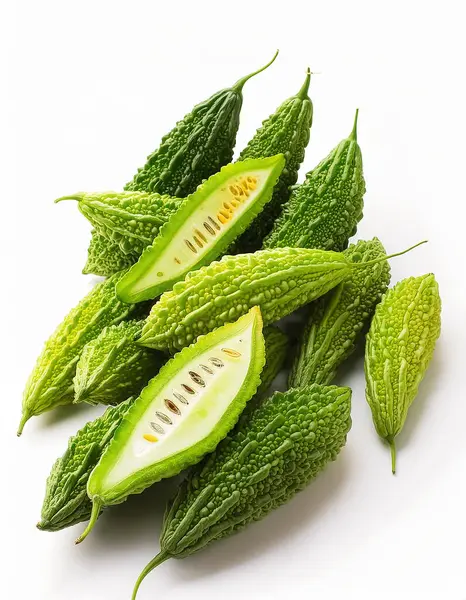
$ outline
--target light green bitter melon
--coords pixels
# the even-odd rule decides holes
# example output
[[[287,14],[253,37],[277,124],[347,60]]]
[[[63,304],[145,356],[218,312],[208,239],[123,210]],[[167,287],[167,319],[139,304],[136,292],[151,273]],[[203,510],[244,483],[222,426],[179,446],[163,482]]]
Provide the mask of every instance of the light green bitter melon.
[[[311,74],[309,69],[303,86],[296,95],[285,100],[270,117],[266,119],[239,156],[239,160],[272,156],[280,153],[285,156],[286,164],[275,187],[272,198],[265,208],[247,229],[233,244],[229,254],[251,252],[260,248],[263,240],[271,230],[274,223],[281,211],[283,204],[289,199],[291,186],[297,182],[299,168],[304,158],[306,148],[309,142],[313,116],[313,105],[308,95]]]
[[[126,190],[153,192],[179,197],[185,197],[194,191],[199,184],[232,160],[243,99],[242,94],[243,86],[250,78],[266,69],[276,58],[278,51],[269,63],[257,71],[240,79],[234,86],[220,91],[198,105],[175,126],[162,140],[160,147],[149,156],[145,165],[134,177],[133,181],[126,185]]]
[[[162,367],[158,375],[152,379],[125,415],[110,444],[89,478],[87,490],[93,506],[90,522],[76,543],[81,542],[92,529],[103,507],[123,502],[130,494],[139,493],[161,479],[173,476],[199,461],[206,454],[214,449],[236,423],[247,402],[255,393],[260,383],[260,375],[265,362],[265,352],[260,309],[255,307],[236,321],[200,338],[197,342],[176,355]]]
[[[353,351],[364,327],[369,324],[377,304],[387,289],[390,279],[390,265],[385,261],[352,272],[350,276],[327,294],[311,305],[307,321],[291,371],[289,379],[289,387],[299,387],[312,383],[329,384],[334,378],[337,368]],[[365,263],[386,255],[384,247],[378,238],[368,241],[359,241],[343,252],[351,262]]]
[[[277,392],[263,403],[253,414],[251,419],[244,421],[217,447],[216,451],[191,471],[166,511],[160,542],[161,552],[145,568],[137,581],[133,594],[134,600],[141,581],[156,567],[169,558],[183,558],[203,548],[213,541],[230,535],[261,518],[288,501],[322,471],[329,462],[335,459],[343,446],[351,426],[350,408],[352,391],[348,388],[328,387],[313,384],[303,388],[290,390],[284,393]]]
[[[152,308],[138,343],[155,349],[172,351],[189,345],[199,336],[236,319],[254,306],[259,305],[265,325],[271,324],[325,294],[357,270],[407,252],[411,249],[364,264],[352,262],[341,252],[293,248],[277,248],[244,255],[226,256],[220,260],[188,274],[184,280],[176,283],[172,290],[164,293]]]
[[[220,172],[211,177],[196,190],[169,219],[153,242],[143,253],[138,262],[118,283],[117,292],[120,299],[126,302],[138,302],[154,298],[169,289],[189,272],[208,264],[220,256],[237,236],[244,231],[254,218],[271,199],[274,187],[285,163],[283,155],[278,155],[269,158],[248,160],[234,163],[222,168]]]
[[[80,211],[89,221],[97,232],[111,243],[116,244],[124,255],[134,256],[134,263],[146,246],[151,244],[161,228],[176,211],[182,203],[181,199],[141,192],[117,192],[83,193],[82,192],[59,198],[54,202],[60,202],[64,200],[76,200]]]
[[[125,254],[121,251],[118,245],[110,241],[93,230],[88,248],[88,254],[86,263],[82,271],[83,274],[92,274],[104,277],[108,277],[120,271],[129,267],[137,261],[138,255]]]
[[[117,325],[107,327],[84,347],[77,364],[74,379],[74,403],[85,402],[92,404],[117,404],[131,396],[137,396],[150,379],[154,377],[165,360],[162,354],[142,347],[134,341],[135,335],[141,332],[143,321],[137,320],[123,321]]]
[[[56,462],[47,481],[45,497],[43,503],[41,520],[38,525],[39,529],[47,531],[57,531],[90,519],[92,508],[92,503],[87,494],[87,482],[93,469],[98,462],[113,436],[125,413],[134,400],[133,398],[117,406],[108,408],[104,414],[88,424],[69,440],[67,451]],[[261,382],[254,397],[248,401],[245,409],[241,415],[241,419],[257,406],[282,367],[288,345],[288,339],[278,328],[270,326],[263,330],[265,346],[266,363],[261,373]]]
[[[367,337],[365,360],[366,386],[366,398],[371,410],[376,432],[390,445],[392,460],[392,473],[396,471],[396,457],[395,438],[402,429],[410,406],[417,395],[419,385],[425,374],[433,354],[435,345],[440,333],[441,323],[441,304],[438,285],[433,274],[427,274],[419,277],[412,277],[401,281],[387,292],[378,306]]]
[[[71,310],[46,343],[27,382],[23,398],[22,416],[17,435],[20,435],[27,420],[31,417],[52,409],[57,406],[72,403],[74,399],[74,391],[73,380],[78,359],[85,345],[100,334],[104,327],[117,324],[140,311],[139,307],[123,303],[116,297],[115,286],[124,273],[117,274],[107,280],[96,285],[78,305]]]
[[[353,129],[349,137],[345,139],[313,170],[307,174],[305,182],[294,190],[269,235],[264,242],[263,248],[292,247],[315,248],[340,251],[347,247],[349,238],[356,233],[357,225],[363,214],[363,198],[365,187],[361,150],[357,142],[356,130],[358,110],[356,116]]]

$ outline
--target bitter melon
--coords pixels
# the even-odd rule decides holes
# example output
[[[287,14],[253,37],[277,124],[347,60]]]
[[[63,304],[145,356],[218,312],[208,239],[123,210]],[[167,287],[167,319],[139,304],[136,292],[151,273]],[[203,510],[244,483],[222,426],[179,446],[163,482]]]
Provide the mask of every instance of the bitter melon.
[[[370,322],[376,306],[387,289],[390,278],[390,265],[385,261],[353,272],[348,278],[327,294],[312,304],[297,355],[294,361],[289,380],[290,387],[298,387],[312,383],[329,384],[334,378],[337,368],[355,349],[356,342],[364,327]],[[384,247],[378,238],[368,241],[360,241],[343,252],[351,262],[365,263],[386,255]]]
[[[276,185],[272,198],[263,211],[234,243],[229,253],[242,253],[254,251],[261,247],[262,241],[271,230],[274,223],[281,211],[283,204],[289,199],[291,186],[297,182],[299,168],[304,158],[305,150],[309,142],[313,116],[313,105],[308,95],[311,74],[308,70],[304,84],[296,95],[284,101],[270,117],[266,119],[239,156],[239,160],[272,156],[279,153],[285,154],[286,164]]]
[[[129,494],[139,493],[159,480],[176,475],[187,467],[196,463],[207,453],[212,451],[236,423],[247,402],[257,390],[265,360],[265,353],[260,310],[255,306],[243,317],[203,337],[170,360],[151,381],[127,412],[110,445],[89,478],[87,489],[94,506],[88,527],[76,542],[81,542],[93,528],[102,507],[123,502]]]
[[[356,233],[357,225],[363,214],[363,198],[365,187],[361,150],[357,142],[356,130],[358,110],[356,116],[353,129],[349,137],[343,140],[314,170],[307,174],[305,182],[293,191],[280,216],[275,223],[271,232],[264,242],[263,248],[292,247],[315,248],[340,251],[347,247],[348,239]]]
[[[117,324],[140,310],[133,305],[124,304],[116,297],[115,286],[124,273],[124,271],[95,286],[91,291],[75,308],[71,310],[46,343],[29,378],[24,392],[22,416],[18,431],[20,436],[25,423],[31,416],[38,415],[60,405],[72,403],[74,399],[73,379],[75,374],[76,365],[82,350],[88,342],[98,336],[105,326]]]
[[[122,254],[139,256],[147,245],[151,244],[161,228],[176,211],[182,203],[182,199],[140,192],[103,192],[101,193],[79,193],[59,198],[54,202],[60,202],[64,200],[76,200],[80,211],[90,222],[98,233],[111,242],[118,245]]]
[[[436,341],[440,334],[441,322],[441,303],[438,285],[432,273],[418,277],[412,277],[401,281],[388,291],[376,309],[367,338],[365,360],[366,386],[366,398],[371,410],[376,432],[390,444],[392,460],[392,473],[396,471],[396,458],[395,437],[402,430],[410,406],[417,394],[419,385],[423,378],[433,354]]]
[[[88,423],[74,436],[70,438],[66,452],[54,464],[46,484],[46,491],[41,513],[41,521],[36,525],[40,529],[46,531],[57,531],[90,519],[92,504],[87,494],[87,482],[92,471],[110,442],[125,413],[135,398],[131,398],[117,406],[108,408],[103,415]]]
[[[330,461],[335,460],[345,442],[351,423],[350,411],[351,393],[350,388],[326,387],[314,384],[303,388],[290,390],[284,393],[277,392],[257,409],[250,420],[244,422],[217,447],[216,451],[191,471],[166,511],[160,542],[161,548],[159,555],[148,564],[137,581],[133,594],[134,600],[141,581],[157,566],[169,558],[183,558],[203,548],[211,542],[227,536],[264,517],[270,512],[288,501],[308,484]]]
[[[118,245],[110,241],[93,230],[88,249],[88,255],[87,260],[82,272],[84,274],[93,274],[99,276],[108,277],[129,267],[137,261],[139,255],[125,254],[120,250]]]
[[[108,408],[104,414],[88,424],[69,440],[67,451],[55,464],[47,481],[45,497],[42,510],[42,518],[38,526],[41,530],[56,531],[87,520],[91,517],[92,503],[87,494],[87,482],[94,467],[98,462],[113,436],[125,413],[134,400],[134,397],[117,406]],[[285,356],[288,340],[282,332],[274,327],[268,327],[263,330],[265,346],[266,362],[261,374],[261,382],[254,397],[247,403],[246,408],[241,415],[241,419],[249,414],[250,407],[256,407],[280,370]]]
[[[143,253],[138,262],[118,283],[117,294],[124,302],[137,302],[154,298],[169,289],[189,272],[195,270],[219,257],[229,245],[249,224],[271,198],[274,187],[285,163],[283,154],[263,159],[253,159],[228,165],[211,177],[196,190],[169,219],[151,245]]]
[[[74,403],[85,402],[92,404],[118,404],[130,396],[137,396],[150,379],[156,375],[164,360],[164,356],[157,352],[146,349],[135,343],[134,336],[142,330],[143,321],[126,321],[114,326],[106,327],[97,337],[89,342],[84,348],[77,363],[74,381]]]
[[[139,342],[143,345],[156,349],[173,351],[192,343],[199,336],[236,319],[255,305],[260,306],[265,326],[291,313],[298,308],[322,296],[349,276],[351,272],[408,252],[413,248],[385,257],[380,257],[369,263],[353,263],[341,252],[293,248],[277,248],[244,255],[226,256],[219,261],[188,274],[184,280],[176,283],[172,290],[164,293],[153,307],[144,327]]]
[[[219,171],[222,166],[231,162],[239,123],[239,117],[242,105],[242,90],[244,85],[250,78],[266,69],[276,58],[278,51],[269,63],[257,71],[241,79],[232,87],[218,92],[197,106],[164,137],[160,146],[153,154],[149,156],[145,165],[134,177],[133,181],[127,184],[125,189],[160,193],[178,197],[186,197],[204,180],[214,173]]]

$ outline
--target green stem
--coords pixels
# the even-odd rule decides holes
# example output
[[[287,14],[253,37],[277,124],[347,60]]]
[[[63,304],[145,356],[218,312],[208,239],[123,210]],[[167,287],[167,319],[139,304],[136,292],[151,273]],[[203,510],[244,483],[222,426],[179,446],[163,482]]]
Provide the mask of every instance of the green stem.
[[[428,242],[428,240],[424,240],[407,249],[400,252],[388,255],[369,261],[365,262],[351,263],[351,268],[365,268],[395,257],[401,256],[407,253],[421,245],[422,245]]]
[[[278,55],[279,51],[278,49],[275,54],[271,60],[264,66],[239,80],[236,83],[232,88],[239,92],[241,91],[244,85],[249,79],[265,70],[266,69],[273,63]]]
[[[353,127],[352,131],[349,137],[349,139],[351,139],[357,141],[357,124],[358,120],[359,108],[356,110]]]
[[[65,196],[61,197],[55,200],[54,203],[58,203],[62,201],[69,200],[81,201],[84,195],[85,194],[79,193],[76,194],[67,196]]]
[[[308,94],[311,77],[311,72],[309,67],[307,71],[305,80],[300,90],[296,96],[297,98],[304,99],[308,97]]]
[[[102,502],[97,496],[92,499],[93,504],[92,509],[90,520],[86,528],[82,534],[76,539],[75,544],[78,544],[82,542],[92,530],[99,516],[100,512],[102,508]]]
[[[394,438],[390,436],[390,437],[386,438],[388,443],[389,443],[391,452],[392,470],[392,474],[396,474],[396,448]]]
[[[24,426],[27,421],[29,420],[32,415],[27,411],[23,411],[22,415],[17,432],[17,436],[20,437],[23,431]]]
[[[166,560],[170,558],[169,554],[163,551],[161,551],[157,556],[148,563],[139,576],[136,582],[134,587],[132,596],[132,600],[135,600],[139,588],[142,582],[147,575],[154,569],[161,564]]]

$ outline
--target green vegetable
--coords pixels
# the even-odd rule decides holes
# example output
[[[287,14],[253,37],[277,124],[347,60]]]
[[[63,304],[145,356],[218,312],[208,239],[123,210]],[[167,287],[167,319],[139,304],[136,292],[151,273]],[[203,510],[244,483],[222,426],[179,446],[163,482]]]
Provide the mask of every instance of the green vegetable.
[[[297,180],[299,167],[304,159],[305,151],[309,141],[313,115],[313,106],[308,94],[311,73],[308,69],[305,81],[298,94],[286,100],[276,110],[262,125],[240,155],[239,160],[271,156],[281,153],[285,155],[286,165],[275,187],[272,198],[263,211],[234,244],[234,250],[229,254],[256,251],[261,245],[263,240],[271,230],[274,222],[280,214],[283,205],[290,197],[290,186],[295,184]]]
[[[151,246],[146,249],[136,265],[124,277],[117,286],[117,294],[124,302],[136,302],[154,298],[169,289],[189,272],[208,264],[220,255],[229,245],[247,226],[270,199],[276,182],[285,163],[283,155],[278,155],[271,158],[249,160],[228,165],[211,177],[196,190],[170,218],[163,227]]]
[[[264,327],[263,333],[265,344],[266,363],[261,374],[261,383],[257,391],[256,396],[260,397],[267,391],[278,374],[284,365],[289,347],[289,341],[288,336],[275,326]],[[247,406],[248,407],[253,403],[250,401]]]
[[[47,480],[46,491],[41,513],[41,520],[37,526],[40,530],[49,531],[57,531],[89,519],[91,514],[92,504],[87,494],[87,482],[92,471],[110,442],[125,413],[135,398],[131,398],[117,406],[108,408],[103,415],[88,423],[69,440],[67,449],[63,456],[56,461]]]
[[[234,320],[256,305],[260,307],[265,326],[291,313],[298,308],[322,296],[349,276],[353,270],[366,267],[373,263],[353,263],[342,253],[327,251],[292,248],[279,248],[259,251],[253,254],[226,256],[219,261],[188,274],[184,280],[175,284],[172,290],[164,293],[153,307],[144,327],[139,341],[142,345],[161,350],[179,349],[193,342],[197,337]],[[376,259],[376,263],[408,251]]]
[[[142,321],[127,321],[113,326],[107,327],[95,338],[85,346],[79,358],[74,379],[75,403],[84,401],[91,404],[118,404],[131,395],[138,395],[151,378],[155,376],[164,361],[163,355],[153,351],[147,350],[134,342],[134,336],[142,330]]]
[[[323,297],[312,304],[308,319],[292,369],[289,380],[290,387],[299,387],[312,383],[329,384],[334,378],[337,368],[353,351],[363,328],[370,322],[376,306],[387,289],[390,278],[390,269],[387,261],[352,271],[352,275]],[[385,249],[378,238],[368,241],[360,241],[343,252],[350,262],[359,263],[369,262],[386,255]]]
[[[163,138],[160,147],[148,157],[146,165],[138,171],[132,182],[128,183],[125,189],[130,190],[164,193],[179,197],[187,197],[199,184],[232,160],[242,103],[242,89],[246,81],[267,68],[276,58],[278,51],[269,63],[257,71],[241,79],[232,87],[218,92],[205,101],[198,105]]]
[[[182,202],[182,200],[158,194],[151,194],[140,192],[104,192],[102,193],[79,193],[59,198],[55,202],[60,202],[64,200],[77,200],[80,211],[90,222],[97,232],[114,244],[118,244],[121,254],[139,256],[147,245],[151,244],[161,228],[176,211]]]
[[[177,494],[166,512],[160,541],[161,551],[145,568],[137,581],[133,594],[133,600],[143,578],[157,566],[169,558],[183,558],[203,548],[212,541],[225,537],[264,517],[272,510],[287,502],[310,482],[330,461],[335,460],[345,441],[351,425],[350,408],[351,392],[350,388],[326,387],[316,384],[282,393],[277,392],[255,411],[251,419],[244,422],[218,446],[217,450],[202,463],[192,470],[186,481],[182,483]]]
[[[356,138],[356,131],[358,111],[357,110],[353,129],[349,137],[341,142],[314,170],[307,174],[305,182],[295,189],[268,237],[264,241],[264,248],[291,247],[315,248],[340,251],[347,247],[348,239],[356,233],[357,223],[362,219],[363,199],[365,188],[361,151]]]
[[[138,258],[138,255],[125,254],[121,251],[118,245],[111,242],[93,230],[90,243],[88,249],[88,256],[87,261],[83,269],[83,274],[92,274],[100,276],[107,277],[127,268],[136,262]]]
[[[401,281],[388,291],[377,308],[367,338],[365,360],[366,386],[366,397],[372,412],[373,421],[378,434],[390,444],[392,459],[392,472],[395,473],[396,465],[395,437],[402,429],[410,406],[417,394],[419,385],[423,378],[433,354],[436,341],[440,334],[441,322],[441,303],[438,286],[433,274],[428,274],[416,278],[412,277]]]
[[[82,541],[92,529],[102,507],[122,502],[130,494],[139,493],[157,481],[177,474],[187,467],[199,461],[206,453],[211,452],[235,424],[246,404],[256,392],[265,361],[264,342],[260,310],[255,307],[233,324],[227,325],[204,337],[178,354],[166,364],[144,390],[126,414],[111,443],[89,478],[87,489],[94,506],[90,523],[77,542]]]
[[[72,403],[74,399],[73,379],[75,374],[77,361],[85,345],[100,334],[104,327],[116,324],[130,317],[135,311],[135,306],[122,303],[115,295],[115,285],[125,272],[115,275],[103,282],[96,285],[89,293],[65,318],[46,343],[29,378],[24,392],[22,416],[18,431],[20,436],[25,423],[31,416],[38,415],[60,405]]]

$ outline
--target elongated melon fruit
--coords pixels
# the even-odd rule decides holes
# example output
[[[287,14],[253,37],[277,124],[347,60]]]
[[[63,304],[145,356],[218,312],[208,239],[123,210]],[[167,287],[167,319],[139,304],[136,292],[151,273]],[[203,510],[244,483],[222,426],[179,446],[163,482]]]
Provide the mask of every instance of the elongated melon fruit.
[[[169,361],[151,381],[125,415],[110,444],[90,476],[87,487],[88,494],[93,503],[91,519],[88,526],[77,542],[82,541],[92,529],[103,507],[122,502],[131,494],[140,492],[157,481],[177,474],[187,467],[196,463],[206,454],[212,451],[236,423],[247,402],[255,393],[260,383],[260,375],[265,363],[265,351],[260,308],[255,307],[234,323],[228,324],[198,339],[196,343],[186,348]]]
[[[228,165],[211,177],[192,194],[172,216],[162,228],[152,244],[144,251],[137,264],[132,267],[117,286],[117,296],[125,302],[131,303],[154,298],[173,287],[174,283],[184,278],[187,273],[208,264],[220,256],[233,240],[244,231],[272,197],[273,189],[285,164],[284,156],[280,154],[264,159],[253,159]]]

